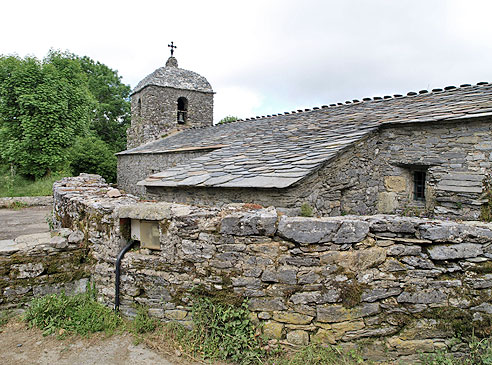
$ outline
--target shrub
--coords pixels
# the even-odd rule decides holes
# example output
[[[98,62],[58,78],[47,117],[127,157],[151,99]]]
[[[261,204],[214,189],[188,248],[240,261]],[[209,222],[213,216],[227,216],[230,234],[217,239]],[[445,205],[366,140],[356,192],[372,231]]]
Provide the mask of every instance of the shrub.
[[[81,173],[91,173],[100,175],[109,182],[116,182],[116,170],[117,160],[113,150],[111,150],[105,142],[94,136],[87,137],[82,137],[77,139],[71,151],[71,160],[70,167],[75,176]]]

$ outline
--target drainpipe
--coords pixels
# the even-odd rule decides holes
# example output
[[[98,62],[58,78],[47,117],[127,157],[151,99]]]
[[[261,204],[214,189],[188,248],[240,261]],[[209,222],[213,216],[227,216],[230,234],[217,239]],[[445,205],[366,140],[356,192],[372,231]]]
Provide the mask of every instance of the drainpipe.
[[[115,300],[114,309],[115,311],[119,311],[119,306],[120,302],[119,297],[120,287],[119,289],[120,283],[120,269],[121,261],[123,258],[126,252],[127,252],[131,249],[135,242],[134,240],[130,240],[130,241],[127,246],[124,247],[120,252],[117,257],[115,267],[115,275],[116,273],[115,282]]]

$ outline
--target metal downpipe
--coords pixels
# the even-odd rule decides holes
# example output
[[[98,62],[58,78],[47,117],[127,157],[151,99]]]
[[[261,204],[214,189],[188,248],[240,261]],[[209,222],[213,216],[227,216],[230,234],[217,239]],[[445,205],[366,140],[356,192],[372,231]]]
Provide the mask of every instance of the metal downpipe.
[[[119,253],[116,260],[115,269],[115,298],[114,309],[115,311],[119,311],[120,299],[119,301],[120,285],[120,271],[121,261],[126,253],[127,252],[131,249],[135,242],[134,240],[130,240],[130,243],[123,248]]]

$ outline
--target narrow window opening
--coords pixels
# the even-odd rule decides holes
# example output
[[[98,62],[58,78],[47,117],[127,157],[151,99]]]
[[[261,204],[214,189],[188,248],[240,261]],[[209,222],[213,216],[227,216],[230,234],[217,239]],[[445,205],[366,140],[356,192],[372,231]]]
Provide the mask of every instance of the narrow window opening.
[[[187,121],[188,102],[186,98],[184,97],[179,97],[177,103],[178,103],[177,118],[177,123],[180,124],[185,124]]]
[[[413,175],[414,185],[414,200],[423,201],[425,200],[425,190],[426,176],[426,172],[424,171],[414,171]]]
[[[141,99],[139,98],[137,102],[137,115],[140,116],[141,116]]]

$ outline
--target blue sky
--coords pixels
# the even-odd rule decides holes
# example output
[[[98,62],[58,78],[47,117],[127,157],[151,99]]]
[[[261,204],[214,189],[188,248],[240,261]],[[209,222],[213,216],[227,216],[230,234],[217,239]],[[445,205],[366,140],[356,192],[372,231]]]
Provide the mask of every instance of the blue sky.
[[[492,23],[489,19],[492,12],[492,2],[475,0],[460,1],[450,0],[349,0],[341,1],[322,0],[204,1],[137,1],[87,0],[82,2],[17,0],[2,4],[0,54],[9,54],[45,56],[50,48],[65,50],[88,56],[118,70],[124,81],[133,87],[145,76],[164,64],[169,54],[167,44],[173,40],[178,47],[175,54],[181,67],[195,71],[207,78],[216,92],[214,117],[217,121],[228,114],[245,118],[357,99],[483,81],[492,81]]]

